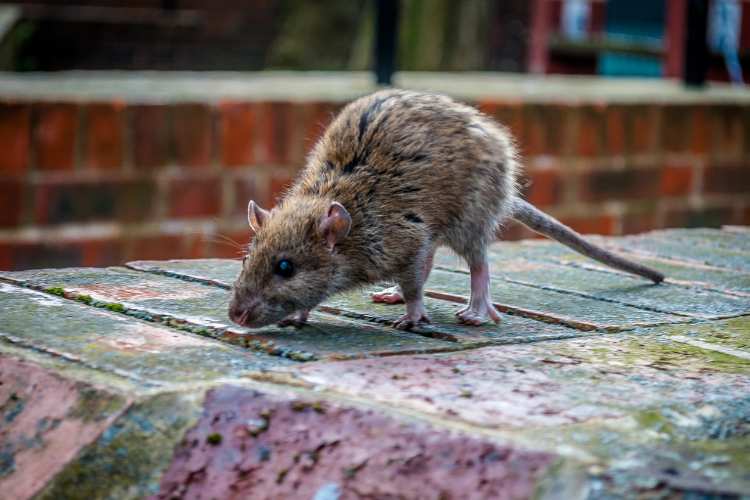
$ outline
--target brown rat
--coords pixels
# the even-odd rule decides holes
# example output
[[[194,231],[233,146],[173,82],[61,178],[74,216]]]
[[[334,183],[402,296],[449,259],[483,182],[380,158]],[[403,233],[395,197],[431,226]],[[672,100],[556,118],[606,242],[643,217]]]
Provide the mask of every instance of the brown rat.
[[[256,327],[280,321],[284,324],[303,324],[309,311],[334,293],[387,280],[397,282],[400,291],[375,294],[373,300],[387,302],[406,301],[406,313],[395,325],[400,328],[410,328],[421,321],[428,321],[423,304],[423,287],[432,266],[432,258],[437,247],[446,245],[467,261],[471,272],[471,296],[468,306],[456,314],[462,323],[479,324],[488,317],[497,322],[500,318],[490,299],[487,249],[503,221],[512,217],[534,230],[555,239],[588,256],[613,267],[645,277],[659,284],[664,278],[660,273],[626,260],[583,240],[581,236],[519,198],[516,181],[519,171],[516,149],[508,131],[473,108],[441,95],[389,89],[359,99],[346,106],[313,149],[302,173],[280,203],[270,213],[251,201],[248,208],[248,221],[255,234],[234,287],[229,312],[230,319],[244,326]]]

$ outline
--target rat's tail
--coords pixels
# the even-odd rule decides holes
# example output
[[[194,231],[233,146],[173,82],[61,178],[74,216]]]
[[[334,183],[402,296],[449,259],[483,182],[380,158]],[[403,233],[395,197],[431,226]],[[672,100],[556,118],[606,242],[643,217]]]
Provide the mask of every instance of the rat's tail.
[[[657,271],[625,259],[603,248],[593,245],[573,230],[550,216],[542,212],[524,200],[516,199],[514,203],[512,217],[536,232],[551,238],[590,258],[616,269],[641,276],[658,284],[664,280],[664,275]]]

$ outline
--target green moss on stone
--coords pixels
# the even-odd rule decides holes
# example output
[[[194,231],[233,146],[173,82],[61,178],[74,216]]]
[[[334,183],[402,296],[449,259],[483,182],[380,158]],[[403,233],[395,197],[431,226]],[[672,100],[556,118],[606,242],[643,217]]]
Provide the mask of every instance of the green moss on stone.
[[[45,289],[46,292],[55,295],[62,297],[66,296],[65,295],[65,292],[63,288],[59,287],[50,287]]]
[[[92,304],[93,300],[91,296],[89,295],[77,295],[76,300],[85,304],[90,305]]]
[[[58,474],[36,498],[43,499],[78,498],[144,498],[157,493],[161,476],[172,459],[174,447],[183,437],[186,430],[195,424],[202,411],[201,401],[191,396],[167,393],[155,396],[141,402],[122,415],[93,443],[87,447]]]
[[[221,444],[222,440],[222,435],[218,433],[213,433],[208,435],[206,441],[210,444],[215,446]]]
[[[105,305],[105,308],[113,312],[119,313],[123,313],[125,312],[125,308],[122,304],[118,303],[109,303]]]

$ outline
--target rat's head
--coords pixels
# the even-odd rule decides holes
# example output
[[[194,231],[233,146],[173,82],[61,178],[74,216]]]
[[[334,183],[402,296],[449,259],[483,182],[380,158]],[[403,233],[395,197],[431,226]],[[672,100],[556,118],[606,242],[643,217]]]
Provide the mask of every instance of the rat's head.
[[[310,309],[327,298],[337,277],[337,268],[334,261],[337,247],[348,234],[351,226],[351,216],[340,203],[311,198],[299,198],[287,201],[270,212],[263,209],[252,201],[248,205],[248,222],[255,235],[242,264],[242,270],[234,285],[229,310],[229,319],[243,326],[258,327],[276,322],[297,311]]]

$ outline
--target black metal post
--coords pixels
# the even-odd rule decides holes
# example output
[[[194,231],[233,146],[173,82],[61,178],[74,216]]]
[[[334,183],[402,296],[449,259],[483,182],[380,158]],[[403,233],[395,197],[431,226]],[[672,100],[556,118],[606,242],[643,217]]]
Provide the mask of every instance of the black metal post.
[[[397,38],[398,0],[376,0],[376,30],[375,53],[375,72],[378,85],[391,85],[392,81],[392,76],[395,70]]]
[[[686,86],[695,87],[702,87],[705,83],[709,57],[707,41],[708,7],[708,0],[687,0],[686,25],[687,25],[684,55],[685,59],[683,81]]]

